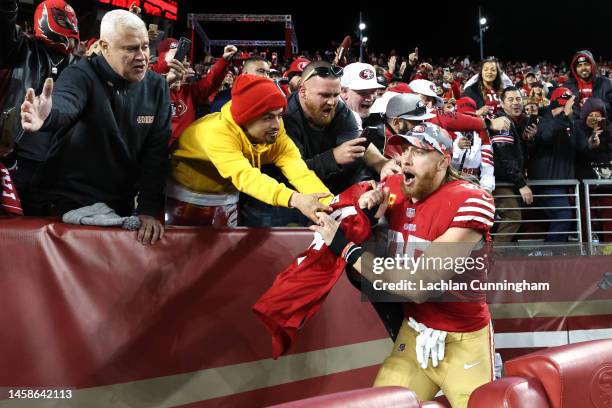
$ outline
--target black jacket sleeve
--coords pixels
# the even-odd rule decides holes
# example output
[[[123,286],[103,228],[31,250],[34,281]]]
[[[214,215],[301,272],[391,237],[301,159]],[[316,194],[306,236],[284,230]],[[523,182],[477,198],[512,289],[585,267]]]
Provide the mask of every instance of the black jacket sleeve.
[[[40,131],[55,131],[76,121],[83,110],[91,92],[91,79],[83,69],[75,65],[72,65],[63,70],[54,86],[52,97],[52,107],[51,112],[45,121]]]
[[[6,67],[10,56],[19,45],[22,39],[23,33],[22,31],[17,29],[16,22],[18,10],[17,0],[0,0],[0,44],[3,44],[0,48],[0,68]]]
[[[155,121],[147,138],[141,155],[140,164],[140,178],[138,184],[139,193],[136,213],[142,215],[149,215],[158,218],[163,214],[164,200],[164,187],[169,168],[168,149],[167,145],[172,131],[171,126],[171,115],[169,89],[165,81],[160,81],[158,85],[162,88],[161,98],[157,101],[158,110]]]
[[[538,125],[538,130],[536,134],[535,138],[546,144],[550,144],[553,143],[555,137],[564,132],[568,127],[570,128],[573,126],[572,123],[567,116],[563,112],[555,117],[554,117],[549,112]]]
[[[516,146],[510,143],[496,142],[493,135],[492,140],[493,153],[495,164],[495,177],[501,179],[505,179],[514,184],[518,190],[526,185],[523,169],[519,166],[519,160],[515,157],[516,153]]]
[[[406,62],[406,67],[403,73],[401,78],[402,82],[409,83],[411,82],[411,80],[413,73],[414,73],[416,64],[413,66]]]
[[[333,154],[333,150],[331,149],[318,154],[317,154],[310,158],[304,159],[309,169],[313,170],[320,179],[325,180],[330,175],[340,171],[340,166],[337,164]],[[302,142],[299,138],[295,138],[291,137],[299,150],[302,157],[304,158],[305,154],[304,146]]]

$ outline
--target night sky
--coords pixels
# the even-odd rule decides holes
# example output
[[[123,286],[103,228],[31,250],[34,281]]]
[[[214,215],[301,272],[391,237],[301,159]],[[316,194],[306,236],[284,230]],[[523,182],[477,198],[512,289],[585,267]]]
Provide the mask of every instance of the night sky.
[[[481,2],[484,16],[488,17],[490,29],[484,33],[485,56],[496,56],[504,60],[526,60],[531,63],[546,59],[554,63],[564,60],[569,60],[575,51],[586,48],[591,50],[597,58],[612,59],[612,1],[593,2],[583,1],[565,4],[560,1],[552,2],[524,1],[520,2],[497,1],[493,2]],[[387,52],[394,47],[404,56],[418,45],[421,57],[462,56],[469,54],[473,59],[479,57],[479,46],[472,38],[478,35],[478,2],[458,1],[451,3],[426,1],[389,1],[369,2],[364,4],[362,11],[370,48],[379,52]],[[239,6],[221,1],[186,0],[182,6],[184,12],[205,13],[249,13],[292,14],[297,33],[300,49],[312,50],[329,48],[331,41],[339,42],[346,34],[357,38],[355,33],[359,18],[359,8],[348,7],[342,2],[335,2],[334,10],[326,10],[322,7],[333,2],[321,1],[302,1],[307,7],[288,2],[276,4],[272,2],[260,2],[250,7],[245,2]],[[205,30],[217,38],[254,39],[282,39],[282,25],[242,25],[226,26],[212,24]]]

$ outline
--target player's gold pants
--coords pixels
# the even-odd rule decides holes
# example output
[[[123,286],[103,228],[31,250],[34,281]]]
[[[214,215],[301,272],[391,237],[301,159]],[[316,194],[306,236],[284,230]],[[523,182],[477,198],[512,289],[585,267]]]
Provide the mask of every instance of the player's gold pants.
[[[422,369],[417,362],[415,350],[417,333],[404,320],[393,349],[391,355],[385,359],[375,379],[374,386],[402,386],[413,390],[420,400],[427,401],[433,399],[437,392],[441,389],[454,408],[466,407],[471,393],[478,387],[494,379],[494,360],[493,333],[490,323],[479,331],[465,333],[449,332],[446,338],[445,357],[439,364],[437,368],[433,368],[430,360],[426,369]]]

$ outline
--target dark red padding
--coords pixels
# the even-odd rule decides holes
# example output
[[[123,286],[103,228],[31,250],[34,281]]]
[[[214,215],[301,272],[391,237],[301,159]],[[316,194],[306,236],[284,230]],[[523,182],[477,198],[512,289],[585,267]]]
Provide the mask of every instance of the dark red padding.
[[[550,407],[544,390],[538,380],[518,377],[505,377],[494,382],[485,384],[476,389],[471,395],[468,404],[468,408],[489,408],[493,407],[514,408],[548,408]]]
[[[600,408],[609,407],[612,400],[612,339],[606,339],[577,343],[538,351],[506,362],[505,367],[506,375],[537,379],[542,385],[553,408],[566,408],[570,407],[589,408]]]
[[[269,408],[420,408],[421,406],[414,392],[408,389],[401,387],[373,387],[326,395],[275,405]]]

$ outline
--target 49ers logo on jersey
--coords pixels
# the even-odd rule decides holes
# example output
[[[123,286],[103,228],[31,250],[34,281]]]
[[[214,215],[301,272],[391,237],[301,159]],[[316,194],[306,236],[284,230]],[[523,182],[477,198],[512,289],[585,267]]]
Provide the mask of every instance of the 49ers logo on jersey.
[[[177,101],[172,101],[171,104],[171,109],[172,117],[179,117],[183,115],[184,115],[187,110],[187,106],[183,100],[179,100]]]
[[[365,80],[368,80],[374,78],[375,74],[373,70],[369,69],[364,69],[359,73],[359,77]]]

